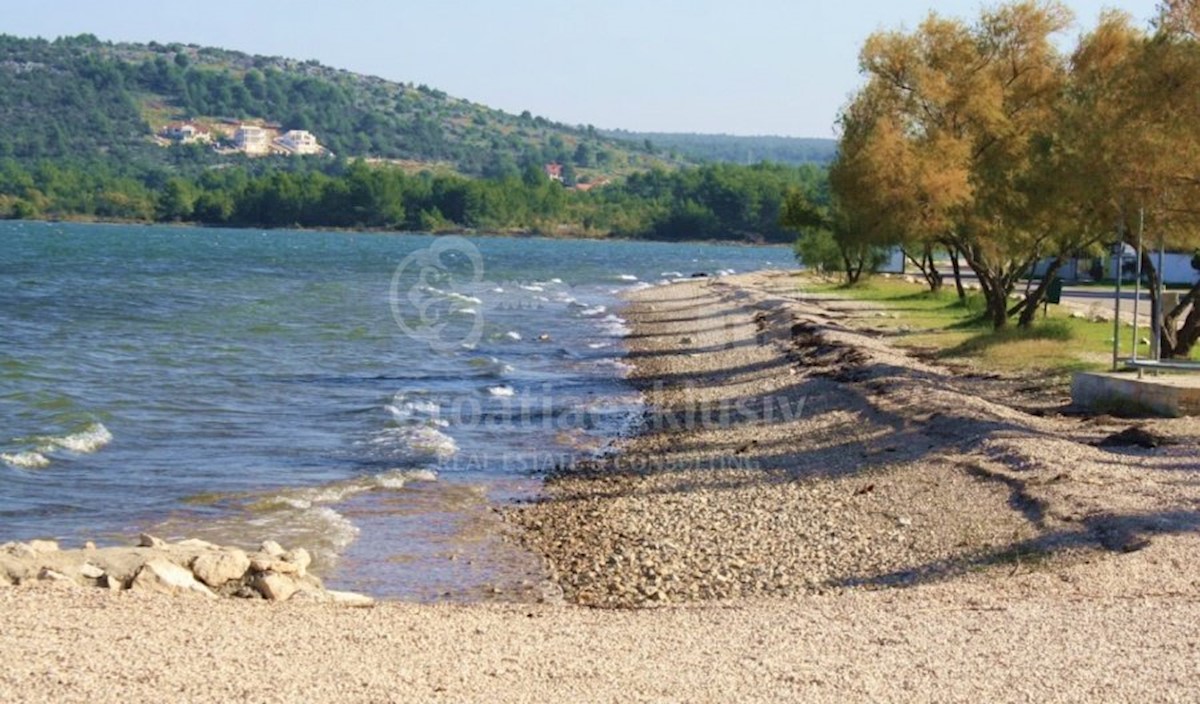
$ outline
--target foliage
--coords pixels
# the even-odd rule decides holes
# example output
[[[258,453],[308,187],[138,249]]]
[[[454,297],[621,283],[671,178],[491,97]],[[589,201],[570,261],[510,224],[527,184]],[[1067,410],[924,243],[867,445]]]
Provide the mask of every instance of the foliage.
[[[1070,55],[1060,52],[1055,38],[1071,26],[1070,12],[1058,0],[1022,0],[985,10],[973,24],[932,14],[914,32],[879,32],[868,39],[861,53],[861,67],[868,80],[841,116],[841,147],[829,174],[833,198],[864,242],[894,241],[924,255],[917,260],[932,269],[934,248],[946,248],[962,257],[978,277],[992,326],[1002,329],[1015,314],[1023,328],[1030,325],[1058,269],[1068,258],[1096,252],[1116,234],[1132,241],[1142,216],[1150,230],[1187,252],[1196,247],[1200,151],[1200,48],[1196,31],[1200,17],[1197,0],[1171,0],[1163,5],[1154,32],[1135,29],[1126,15],[1108,12]],[[1200,337],[1200,289],[1197,285],[1166,318],[1162,349],[1184,355]],[[1040,284],[1020,304],[1009,301],[1016,283],[1040,259],[1049,262]],[[932,288],[940,285],[940,274],[925,272]],[[1142,263],[1156,282],[1152,261]]]
[[[334,70],[317,64],[188,45],[108,43],[87,34],[50,41],[0,35],[0,157],[10,156],[22,161],[64,157],[115,157],[123,162],[162,163],[171,158],[150,142],[150,134],[170,120],[201,119],[213,122],[252,120],[312,131],[336,155],[450,163],[465,174],[481,174],[498,167],[557,161],[610,174],[670,161],[651,157],[642,147],[605,138],[593,128],[570,127],[538,117],[512,115],[448,96],[442,91]],[[209,152],[207,162],[219,161]]]
[[[816,197],[824,190],[824,171],[815,167],[714,165],[671,172],[657,170],[586,192],[569,189],[548,179],[538,167],[486,179],[425,172],[413,175],[397,168],[309,156],[280,163],[251,160],[223,169],[201,169],[188,176],[178,170],[114,168],[106,161],[41,160],[29,168],[13,158],[0,160],[0,218],[91,217],[131,220],[188,221],[217,225],[283,227],[288,226],[427,230],[510,230],[684,240],[786,241],[790,236],[779,224],[781,204],[788,189],[805,189]]]
[[[812,164],[828,164],[836,156],[837,142],[830,139],[802,138],[771,136],[745,136],[680,133],[644,133],[621,130],[601,131],[606,136],[632,143],[648,143],[655,147],[675,150],[686,156],[706,162],[722,162],[748,165],[766,161],[793,165]]]

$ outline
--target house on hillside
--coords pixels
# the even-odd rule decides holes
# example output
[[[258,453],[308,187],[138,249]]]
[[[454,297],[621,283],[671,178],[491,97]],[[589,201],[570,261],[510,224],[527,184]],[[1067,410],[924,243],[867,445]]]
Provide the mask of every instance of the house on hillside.
[[[202,143],[206,143],[212,140],[211,134],[206,130],[196,125],[186,122],[180,123],[171,123],[165,128],[161,134],[166,138],[181,144]]]
[[[304,155],[319,154],[324,150],[312,133],[304,130],[289,130],[274,141],[289,152],[295,154]]]
[[[544,171],[546,175],[550,180],[562,183],[564,179],[563,176],[563,166],[555,162],[544,164]]]
[[[238,150],[250,155],[263,155],[269,152],[270,142],[267,131],[259,126],[242,124],[235,133],[234,141]]]

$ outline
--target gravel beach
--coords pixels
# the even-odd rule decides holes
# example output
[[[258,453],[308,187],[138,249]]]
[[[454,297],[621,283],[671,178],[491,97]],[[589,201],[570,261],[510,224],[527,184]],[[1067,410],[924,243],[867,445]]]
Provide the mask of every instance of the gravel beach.
[[[611,457],[560,469],[547,480],[542,500],[505,510],[505,519],[563,592],[561,603],[463,606],[384,603],[358,610],[325,603],[267,602],[108,591],[47,582],[0,588],[0,701],[122,701],[137,697],[166,701],[912,701],[1181,701],[1193,698],[1200,671],[1200,535],[1200,423],[1186,419],[1137,423],[1156,448],[1121,443],[1131,421],[1078,416],[1053,391],[1015,379],[924,362],[893,347],[870,324],[870,306],[803,295],[788,274],[755,274],[645,289],[630,298],[632,376],[649,402],[643,430]]]

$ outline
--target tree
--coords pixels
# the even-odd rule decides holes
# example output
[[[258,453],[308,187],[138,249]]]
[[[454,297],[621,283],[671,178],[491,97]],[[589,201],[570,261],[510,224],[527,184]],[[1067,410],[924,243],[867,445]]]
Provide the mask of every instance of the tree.
[[[963,256],[978,278],[987,305],[986,315],[996,329],[1008,325],[1010,296],[1016,283],[1036,260],[1049,233],[1023,186],[1034,163],[1032,157],[1038,136],[1050,121],[1066,75],[1064,62],[1052,39],[1069,25],[1071,15],[1061,3],[1051,2],[1017,2],[985,12],[974,26],[932,15],[913,33],[889,32],[873,35],[862,50],[861,65],[869,80],[859,99],[880,111],[868,124],[879,135],[877,149],[892,149],[904,158],[898,192],[880,199],[850,202],[848,213],[868,226],[905,220],[912,224],[907,235],[948,245]]]

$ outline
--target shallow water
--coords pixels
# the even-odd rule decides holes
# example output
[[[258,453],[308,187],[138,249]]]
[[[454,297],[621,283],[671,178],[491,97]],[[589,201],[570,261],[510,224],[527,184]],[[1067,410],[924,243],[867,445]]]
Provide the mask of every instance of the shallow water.
[[[123,541],[143,530],[251,545],[268,538],[310,548],[322,573],[336,586],[413,599],[477,598],[511,562],[495,539],[489,503],[527,497],[537,490],[539,472],[584,453],[599,452],[638,415],[640,400],[623,378],[619,292],[681,274],[788,266],[791,253],[781,248],[503,238],[452,238],[413,234],[362,234],[0,222],[0,541],[48,536],[65,541]]]

